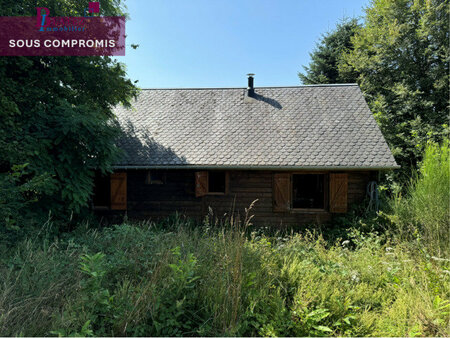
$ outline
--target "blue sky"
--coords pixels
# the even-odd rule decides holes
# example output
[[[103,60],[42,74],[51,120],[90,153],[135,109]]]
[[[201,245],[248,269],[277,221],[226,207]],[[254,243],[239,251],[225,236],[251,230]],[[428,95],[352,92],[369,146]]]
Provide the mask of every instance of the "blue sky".
[[[126,64],[129,77],[133,80],[139,80],[138,86],[142,88],[201,87],[246,87],[246,73],[255,73],[255,86],[289,86],[301,84],[296,73],[309,63],[309,54],[322,34],[334,28],[336,24],[345,17],[361,17],[370,0],[160,0],[127,0],[127,5],[130,18],[126,25],[127,45],[126,56],[116,58]],[[140,45],[136,51],[129,47],[131,43]]]

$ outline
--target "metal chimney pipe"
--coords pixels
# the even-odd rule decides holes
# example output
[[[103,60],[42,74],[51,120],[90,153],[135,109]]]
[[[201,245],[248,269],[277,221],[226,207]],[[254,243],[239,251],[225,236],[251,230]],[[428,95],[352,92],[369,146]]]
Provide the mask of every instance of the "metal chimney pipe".
[[[247,93],[249,97],[253,97],[254,95],[254,75],[256,74],[250,73],[246,75],[248,76],[248,82]]]

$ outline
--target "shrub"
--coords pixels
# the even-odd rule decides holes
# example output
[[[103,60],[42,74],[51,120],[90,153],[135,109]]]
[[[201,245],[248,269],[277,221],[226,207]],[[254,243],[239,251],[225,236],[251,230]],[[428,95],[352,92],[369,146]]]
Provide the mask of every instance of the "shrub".
[[[393,230],[398,233],[403,241],[407,241],[413,239],[419,240],[426,250],[431,254],[442,256],[450,257],[450,178],[449,141],[445,140],[441,145],[430,143],[426,147],[423,161],[419,173],[415,175],[407,189],[407,193],[405,197],[398,195],[391,200],[392,211],[388,216],[393,226]]]
[[[67,335],[210,336],[236,335],[241,336],[366,336],[449,335],[449,331],[450,261],[411,253],[411,248],[401,244],[391,246],[377,237],[354,234],[355,245],[350,248],[347,242],[326,243],[319,235],[295,234],[268,237],[258,230],[246,236],[238,223],[224,228],[183,226],[183,220],[173,218],[167,231],[153,223],[125,224],[99,230],[89,229],[85,226],[59,240],[43,242],[27,241],[18,246],[14,254],[3,257],[0,267],[0,335]]]

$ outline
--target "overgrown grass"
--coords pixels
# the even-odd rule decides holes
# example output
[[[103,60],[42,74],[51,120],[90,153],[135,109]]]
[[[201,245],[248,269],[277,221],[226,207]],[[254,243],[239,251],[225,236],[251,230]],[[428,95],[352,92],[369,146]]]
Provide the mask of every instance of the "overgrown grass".
[[[282,237],[268,237],[258,231],[246,236],[236,224],[225,229],[185,226],[180,219],[173,219],[164,231],[151,224],[123,224],[99,231],[85,227],[62,239],[37,243],[30,240],[19,245],[15,253],[2,262],[0,274],[0,335],[142,335],[163,336],[200,335],[331,336],[336,335],[361,336],[449,335],[450,261],[409,254],[410,250],[399,245],[381,244],[377,236],[355,237],[352,244],[347,241],[329,246],[318,236],[294,234]]]
[[[52,239],[51,223],[47,223],[37,238],[23,241],[11,252],[4,251],[0,259],[0,336],[20,335],[35,336],[53,335],[152,336],[257,336],[450,336],[449,185],[449,149],[446,141],[442,146],[429,144],[420,173],[411,183],[407,197],[397,196],[391,202],[391,209],[379,215],[370,214],[364,218],[349,215],[339,221],[340,228],[327,235],[328,242],[320,234],[304,233],[282,234],[248,228],[251,219],[248,215],[242,223],[235,219],[219,225],[206,219],[203,225],[196,226],[178,215],[159,223],[124,224],[102,229],[93,229],[86,224],[72,232]]]
[[[409,185],[405,196],[398,195],[391,200],[392,211],[388,217],[392,224],[391,229],[397,233],[402,241],[418,240],[430,254],[442,257],[450,258],[450,160],[449,158],[450,152],[448,139],[441,144],[429,143],[426,148],[423,161],[419,173],[415,173]]]

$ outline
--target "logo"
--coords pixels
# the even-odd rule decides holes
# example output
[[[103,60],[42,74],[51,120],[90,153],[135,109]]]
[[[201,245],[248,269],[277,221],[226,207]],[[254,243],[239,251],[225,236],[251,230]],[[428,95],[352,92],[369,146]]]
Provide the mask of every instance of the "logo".
[[[73,56],[84,56],[125,55],[125,16],[100,16],[100,2],[89,2],[88,7],[84,8],[82,15],[78,17],[60,16],[52,16],[49,7],[36,7],[36,17],[29,16],[15,17],[0,16],[0,52],[1,56],[33,56],[37,55],[48,56],[68,55]]]
[[[37,13],[37,20],[36,25],[39,29],[40,32],[56,32],[60,31],[69,32],[76,32],[85,31],[86,29],[85,22],[86,24],[85,18],[93,17],[95,13],[100,13],[100,6],[99,2],[89,2],[89,7],[84,9],[84,17],[51,17],[49,8],[43,7],[36,7]],[[91,12],[91,15],[87,14]]]

